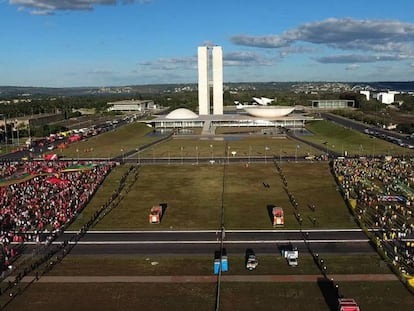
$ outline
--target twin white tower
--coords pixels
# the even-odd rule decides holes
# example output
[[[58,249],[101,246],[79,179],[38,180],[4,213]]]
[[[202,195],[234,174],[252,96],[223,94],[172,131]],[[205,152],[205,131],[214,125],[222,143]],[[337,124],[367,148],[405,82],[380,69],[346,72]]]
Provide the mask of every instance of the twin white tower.
[[[213,90],[213,115],[223,115],[223,55],[221,46],[207,47],[209,46],[200,46],[198,49],[198,91],[199,111],[199,115],[210,115],[210,87],[212,84]],[[210,65],[210,59],[212,59],[212,68]]]

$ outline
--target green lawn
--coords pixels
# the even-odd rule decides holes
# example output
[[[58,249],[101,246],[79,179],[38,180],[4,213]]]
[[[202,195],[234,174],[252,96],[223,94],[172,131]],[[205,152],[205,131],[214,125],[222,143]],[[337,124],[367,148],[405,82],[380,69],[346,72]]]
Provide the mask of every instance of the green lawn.
[[[136,183],[116,209],[115,209],[97,225],[95,229],[135,230],[140,229],[148,230],[171,229],[208,229],[218,228],[220,219],[219,214],[221,206],[221,192],[222,166],[172,166],[162,165],[160,166],[145,166],[140,169],[140,175]],[[148,217],[151,206],[166,202],[167,206],[161,225],[152,225],[148,223]]]
[[[347,208],[338,190],[337,184],[331,174],[329,165],[326,163],[301,163],[282,163],[280,166],[285,174],[288,185],[289,191],[293,193],[299,205],[298,211],[301,213],[303,220],[303,227],[314,228],[355,228],[357,226]],[[308,205],[315,205],[316,209],[313,212]],[[313,226],[312,220],[314,217],[317,221],[315,226]]]
[[[22,292],[6,309],[17,311],[40,309],[45,311],[54,310],[90,310],[92,304],[94,309],[105,310],[187,310],[214,310],[215,303],[216,283],[75,283],[35,283]],[[75,256],[69,255],[49,272],[50,276],[135,276],[164,275],[168,276],[191,275],[213,275],[213,257],[167,257],[161,256],[149,257],[133,256],[129,257],[107,256]],[[246,282],[222,282],[220,294],[221,299],[220,310],[269,310],[269,306],[276,302],[283,305],[284,310],[302,311],[305,304],[307,310],[330,310],[328,303],[332,303],[333,293],[324,283],[315,282],[305,283],[290,283],[266,282],[262,283]],[[412,296],[399,281],[387,282],[350,282],[340,281],[339,285],[340,293],[346,297],[354,297],[364,311],[388,311],[391,305],[394,310],[411,310],[414,305]],[[225,275],[281,275],[320,274],[311,256],[302,256],[299,260],[299,266],[295,268],[289,267],[281,256],[259,256],[259,267],[254,271],[247,271],[244,267],[244,256],[229,256],[229,270]],[[377,255],[360,255],[334,256],[326,255],[324,259],[331,272],[337,274],[378,274],[390,272]],[[6,297],[2,297],[2,302],[6,301]]]
[[[201,256],[175,256],[171,257],[165,256],[81,256],[69,255],[58,265],[53,268],[48,275],[55,276],[145,276],[152,275],[156,276],[185,275],[213,275],[213,253],[211,257]],[[275,247],[275,255],[258,256],[259,265],[255,271],[249,271],[245,269],[245,256],[235,255],[229,255],[229,270],[225,275],[319,275],[320,273],[311,256],[307,254],[300,256],[298,267],[290,267]],[[392,273],[378,255],[347,255],[343,256],[333,255],[324,255],[323,259],[329,268],[329,274],[385,274]],[[153,265],[154,261],[158,264]]]
[[[285,209],[285,229],[300,228],[293,214],[294,210],[273,163],[251,165],[247,167],[241,164],[231,165],[172,165],[144,166],[140,168],[138,180],[124,197],[119,206],[104,218],[94,229],[101,230],[161,230],[218,229],[221,221],[221,209],[224,205],[226,229],[272,229],[267,206],[274,204]],[[298,211],[303,217],[302,228],[352,228],[356,227],[330,173],[328,163],[317,162],[313,163],[283,163],[281,166],[288,182],[288,190],[293,193],[299,205]],[[117,172],[122,168],[118,168],[107,177],[103,187],[106,191],[97,193],[72,228],[79,228],[106,199],[122,174]],[[151,206],[166,202],[168,206],[160,225],[152,225],[148,223],[148,217]],[[314,212],[307,207],[311,203],[317,207]],[[270,188],[263,187],[263,182],[268,183]],[[314,217],[318,222],[314,225],[311,221]],[[316,184],[313,180],[319,180]]]
[[[88,158],[95,157],[107,158],[121,155],[125,152],[132,150],[136,150],[139,147],[155,140],[160,137],[152,136],[146,136],[151,130],[149,127],[142,123],[131,123],[99,135],[88,138],[87,140],[69,144],[66,149],[54,150],[58,155],[71,158],[84,157]]]
[[[279,157],[283,157],[288,155],[302,157],[308,154],[320,155],[320,152],[305,144],[297,142],[285,137],[276,137],[261,135],[252,137],[232,138],[216,137],[215,139],[211,139],[178,137],[148,149],[140,153],[140,157],[188,157],[206,157],[208,158],[232,156],[232,152],[235,152],[235,157],[262,157],[266,156],[270,158],[274,156]]]
[[[47,311],[58,310],[62,311],[111,310],[181,310],[185,311],[202,310],[214,310],[216,303],[216,283],[110,283],[75,284],[65,283],[34,283],[29,289],[16,298],[5,310],[22,311],[40,310]],[[329,305],[330,301],[335,301],[333,293],[322,283],[280,283],[222,282],[220,296],[220,310],[226,311],[241,310],[276,310],[301,311],[305,310],[316,311],[327,311],[332,310]],[[411,294],[398,282],[350,282],[341,284],[340,291],[347,297],[355,298],[362,310],[367,311],[412,310],[414,306],[414,300]]]
[[[121,165],[113,168],[110,174],[106,178],[102,185],[100,186],[90,202],[88,203],[87,207],[80,213],[76,219],[70,226],[67,230],[78,230],[85,224],[89,221],[91,217],[108,199],[112,194],[119,184],[119,182],[122,177],[127,171],[129,167],[128,165]]]
[[[413,155],[414,151],[406,148],[401,147],[378,138],[370,138],[370,136],[358,132],[344,127],[328,121],[323,120],[321,121],[314,121],[307,124],[306,127],[315,134],[303,136],[301,138],[326,147],[330,150],[343,154],[346,152],[349,155]],[[325,141],[327,144],[324,145]]]

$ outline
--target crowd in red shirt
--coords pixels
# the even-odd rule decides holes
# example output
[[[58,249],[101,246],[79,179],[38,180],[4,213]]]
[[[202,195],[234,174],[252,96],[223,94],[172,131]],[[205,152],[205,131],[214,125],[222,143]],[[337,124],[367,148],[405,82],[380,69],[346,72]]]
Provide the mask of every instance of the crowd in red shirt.
[[[0,187],[0,271],[4,271],[17,254],[10,242],[24,243],[26,241],[40,242],[40,233],[56,234],[75,219],[80,212],[86,205],[106,176],[110,171],[114,164],[106,162],[102,163],[82,163],[67,161],[56,161],[52,162],[38,161],[19,163],[1,163],[0,168],[0,180],[7,180],[10,185]],[[83,165],[80,169],[64,172],[64,170],[74,165]]]

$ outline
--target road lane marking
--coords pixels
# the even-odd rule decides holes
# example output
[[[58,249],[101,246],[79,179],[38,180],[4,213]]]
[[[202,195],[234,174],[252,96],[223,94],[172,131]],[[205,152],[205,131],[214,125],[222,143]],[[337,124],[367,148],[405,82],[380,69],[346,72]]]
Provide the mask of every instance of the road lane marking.
[[[189,241],[81,241],[75,242],[71,241],[67,242],[70,244],[87,245],[129,245],[127,244],[135,245],[144,244],[142,245],[159,244],[220,244],[220,241],[215,240],[199,241],[191,240]],[[331,240],[307,240],[306,242],[303,240],[296,240],[289,239],[285,240],[247,240],[229,241],[225,240],[223,244],[266,244],[289,243],[368,243],[369,239]],[[24,244],[31,245],[35,245],[39,243],[34,242],[27,242]],[[52,242],[53,245],[61,245],[63,242],[58,242],[54,241],[56,242]],[[45,242],[40,243],[45,245]]]

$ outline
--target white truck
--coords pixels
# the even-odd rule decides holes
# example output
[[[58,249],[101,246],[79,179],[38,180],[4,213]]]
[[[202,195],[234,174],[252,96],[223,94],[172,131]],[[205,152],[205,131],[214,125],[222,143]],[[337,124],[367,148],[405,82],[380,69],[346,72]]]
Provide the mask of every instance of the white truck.
[[[282,251],[282,255],[287,261],[290,266],[294,267],[298,265],[298,259],[299,253],[297,247],[290,247],[287,249],[283,249]]]

